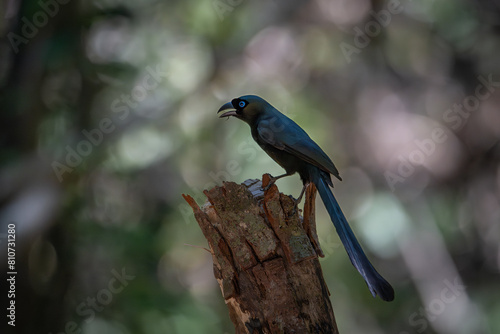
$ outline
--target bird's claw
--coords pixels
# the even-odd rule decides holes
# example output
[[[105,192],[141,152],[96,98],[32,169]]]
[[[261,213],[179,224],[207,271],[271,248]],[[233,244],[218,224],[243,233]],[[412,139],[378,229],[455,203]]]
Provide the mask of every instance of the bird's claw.
[[[272,185],[274,185],[275,181],[276,183],[276,178],[272,177],[270,177],[270,180],[267,186],[266,187],[262,187],[262,190],[265,191],[269,190]]]
[[[293,210],[291,212],[292,216],[296,214],[297,213],[299,213],[300,209],[298,208],[298,204],[299,203],[295,204]]]
[[[268,191],[273,184],[274,183],[269,183],[266,187],[262,187],[262,190],[266,192],[267,191]]]
[[[293,210],[292,208],[291,214],[294,215],[299,211],[299,210],[298,206],[301,200],[301,198],[295,199],[293,196],[289,195],[289,196],[292,200],[294,203]]]

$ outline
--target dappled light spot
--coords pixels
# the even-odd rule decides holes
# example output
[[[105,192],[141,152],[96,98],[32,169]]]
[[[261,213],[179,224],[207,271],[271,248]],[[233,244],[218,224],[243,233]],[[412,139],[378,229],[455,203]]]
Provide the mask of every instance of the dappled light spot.
[[[398,239],[405,233],[407,233],[412,222],[406,211],[398,199],[389,193],[379,193],[372,198],[369,208],[365,212],[358,220],[358,227],[363,237],[363,241],[365,241],[372,251],[383,257],[392,257],[398,254]]]

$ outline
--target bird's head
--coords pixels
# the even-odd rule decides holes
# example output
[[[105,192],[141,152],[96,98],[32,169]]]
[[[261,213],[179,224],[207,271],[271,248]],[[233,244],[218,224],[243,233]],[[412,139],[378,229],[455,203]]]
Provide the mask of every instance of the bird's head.
[[[232,101],[225,104],[217,111],[219,112],[226,111],[218,117],[220,118],[233,116],[246,122],[251,125],[262,113],[266,111],[266,109],[273,108],[268,102],[261,98],[257,96],[253,95],[245,95],[238,98],[233,99]]]

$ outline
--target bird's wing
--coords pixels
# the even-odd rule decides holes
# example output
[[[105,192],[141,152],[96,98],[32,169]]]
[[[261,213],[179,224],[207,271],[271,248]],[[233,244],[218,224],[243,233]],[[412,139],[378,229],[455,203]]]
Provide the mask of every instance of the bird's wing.
[[[327,172],[332,174],[340,180],[339,172],[331,160],[326,154],[307,134],[300,126],[283,114],[275,116],[259,121],[257,128],[257,132],[260,139],[264,142],[273,146],[278,149],[285,151]]]

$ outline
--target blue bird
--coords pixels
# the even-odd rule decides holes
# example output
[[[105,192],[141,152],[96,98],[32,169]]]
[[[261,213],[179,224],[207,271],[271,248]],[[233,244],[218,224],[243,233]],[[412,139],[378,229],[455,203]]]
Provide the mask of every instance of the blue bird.
[[[357,240],[330,188],[334,186],[330,175],[342,180],[337,169],[331,160],[324,152],[309,136],[303,129],[292,120],[280,112],[265,100],[255,95],[246,95],[234,99],[221,107],[218,112],[226,111],[218,117],[235,117],[245,122],[250,126],[252,137],[265,152],[284,169],[286,173],[272,178],[269,187],[280,178],[298,173],[303,183],[303,188],[295,204],[300,201],[308,183],[314,183],[328,212],[352,264],[358,271],[364,279],[374,297],[378,295],[383,300],[391,302],[394,298],[394,291],[391,285],[377,272],[368,259]]]

